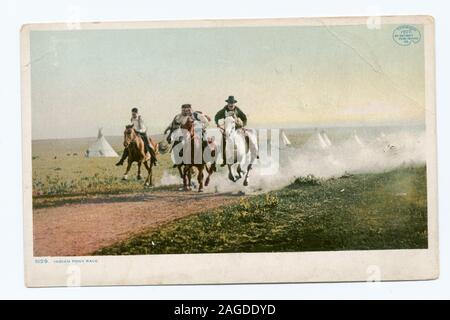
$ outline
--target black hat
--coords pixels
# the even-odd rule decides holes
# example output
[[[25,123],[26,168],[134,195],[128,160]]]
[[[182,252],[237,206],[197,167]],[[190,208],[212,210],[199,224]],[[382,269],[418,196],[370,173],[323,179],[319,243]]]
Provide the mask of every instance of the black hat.
[[[225,100],[225,102],[230,103],[237,103],[237,100],[234,99],[234,96],[229,96],[227,100]]]

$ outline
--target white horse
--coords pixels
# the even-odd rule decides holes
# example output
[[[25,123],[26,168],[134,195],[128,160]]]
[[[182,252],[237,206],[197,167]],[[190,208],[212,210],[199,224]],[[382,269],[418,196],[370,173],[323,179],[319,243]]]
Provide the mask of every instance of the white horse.
[[[258,157],[258,146],[256,129],[236,129],[236,120],[233,116],[229,116],[224,119],[224,134],[226,141],[226,162],[228,166],[229,173],[228,176],[231,181],[235,182],[245,175],[243,185],[248,186],[249,173],[252,168],[252,166]]]

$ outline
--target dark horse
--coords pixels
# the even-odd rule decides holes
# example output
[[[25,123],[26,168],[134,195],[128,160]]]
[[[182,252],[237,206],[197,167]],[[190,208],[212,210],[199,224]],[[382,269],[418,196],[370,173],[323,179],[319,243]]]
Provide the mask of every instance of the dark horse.
[[[142,163],[143,163],[148,173],[147,179],[145,181],[144,186],[152,186],[152,171],[153,163],[151,160],[151,156],[149,152],[146,152],[144,142],[140,135],[134,129],[133,125],[127,125],[124,132],[124,140],[123,145],[128,151],[128,162],[125,174],[122,179],[127,180],[130,169],[133,162],[138,162],[138,179],[141,179],[141,167]]]
[[[191,190],[192,169],[195,167],[198,171],[197,179],[199,184],[198,188],[198,192],[203,192],[203,186],[208,186],[212,174],[215,170],[215,163],[212,163],[209,167],[208,165],[203,157],[203,153],[205,149],[210,148],[212,156],[214,156],[214,152],[213,146],[205,141],[200,137],[195,134],[195,130],[194,121],[190,118],[180,127],[188,134],[184,134],[182,138],[184,143],[189,143],[190,147],[186,149],[191,152],[188,156],[187,161],[175,165],[178,169],[180,175],[183,180],[183,187],[185,191]],[[195,154],[196,152],[201,154],[201,161],[195,161]],[[203,182],[205,169],[208,174],[204,184]],[[178,140],[174,144],[172,149],[174,149],[176,145],[183,142]],[[186,159],[186,155],[180,153],[179,155]],[[185,150],[184,148],[181,153]]]

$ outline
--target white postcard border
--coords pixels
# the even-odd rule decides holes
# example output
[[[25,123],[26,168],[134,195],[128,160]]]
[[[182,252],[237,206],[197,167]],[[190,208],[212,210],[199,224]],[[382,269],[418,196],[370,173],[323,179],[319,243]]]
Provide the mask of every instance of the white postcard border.
[[[25,285],[31,287],[64,286],[179,284],[253,283],[371,281],[436,279],[439,274],[437,210],[437,178],[435,88],[435,61],[434,18],[427,16],[391,16],[381,18],[381,24],[423,24],[425,47],[427,163],[428,223],[428,249],[408,250],[337,251],[329,252],[261,253],[193,254],[121,256],[67,257],[33,257],[31,138],[31,108],[30,53],[29,32],[35,30],[108,29],[216,27],[256,26],[317,25],[350,25],[365,24],[370,17],[272,19],[236,20],[165,21],[145,22],[125,22],[34,24],[23,26],[21,32],[22,131],[23,172],[24,251],[25,257]]]

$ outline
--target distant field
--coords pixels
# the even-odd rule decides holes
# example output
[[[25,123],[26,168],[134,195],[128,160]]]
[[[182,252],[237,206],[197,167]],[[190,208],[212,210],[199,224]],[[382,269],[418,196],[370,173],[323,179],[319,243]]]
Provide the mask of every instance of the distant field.
[[[175,221],[159,228],[95,252],[98,255],[166,254],[181,253],[269,252],[389,249],[408,249],[427,248],[427,221],[426,166],[400,168],[389,172],[374,174],[361,174],[336,179],[320,180],[312,178],[299,178],[292,184],[280,190],[242,199],[239,203],[220,207],[216,209]]]
[[[127,165],[116,167],[115,164],[120,158],[85,158],[85,151],[95,139],[48,140],[32,141],[33,196],[38,204],[41,199],[58,196],[114,193],[131,192],[135,190],[143,191],[143,181],[136,180],[137,168],[135,163],[132,168],[129,181],[120,181]],[[160,165],[153,170],[153,182],[159,182],[164,170],[176,173],[172,168],[171,157],[167,154],[159,157]],[[107,139],[120,156],[123,150],[122,137],[107,137]],[[143,177],[147,175],[143,166]]]
[[[68,202],[83,196],[99,194],[111,194],[139,192],[143,191],[143,181],[136,180],[137,165],[133,164],[128,181],[121,181],[127,163],[119,167],[114,165],[120,158],[85,158],[85,151],[97,138],[81,138],[79,139],[51,140],[36,140],[32,142],[33,197],[34,206],[46,206],[57,203]],[[165,170],[169,174],[178,176],[178,171],[172,168],[173,164],[169,154],[165,154],[158,157],[159,165],[153,168],[153,182],[158,186]],[[123,137],[105,137],[120,157],[123,151]],[[293,137],[295,145],[303,143],[308,135],[300,134]],[[163,135],[153,136],[156,141],[163,141]],[[169,186],[159,187],[147,190],[163,189],[172,188]],[[144,178],[146,174],[144,166],[142,172]]]

